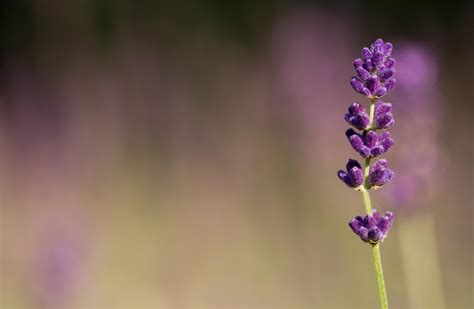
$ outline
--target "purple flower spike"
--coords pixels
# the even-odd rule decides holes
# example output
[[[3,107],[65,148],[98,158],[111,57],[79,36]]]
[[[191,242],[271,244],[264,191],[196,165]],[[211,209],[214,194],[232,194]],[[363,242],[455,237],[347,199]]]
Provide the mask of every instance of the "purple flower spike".
[[[388,211],[382,216],[374,209],[371,216],[367,215],[363,217],[359,215],[352,219],[349,223],[349,225],[355,234],[357,234],[363,241],[374,245],[384,240],[386,237],[390,228],[392,225],[394,220],[394,216],[392,212]]]
[[[388,42],[384,43],[382,39],[378,39],[372,44],[370,48],[364,47],[361,52],[362,58],[358,58],[354,60],[353,65],[356,72],[357,76],[351,78],[351,84],[355,91],[370,98],[378,98],[382,97],[391,91],[394,88],[396,80],[392,78],[395,72],[395,60],[391,56],[393,45]]]
[[[349,108],[347,113],[345,114],[345,118],[346,122],[358,129],[363,130],[368,128],[370,124],[370,119],[368,114],[365,109],[361,104],[357,102],[353,102]]]
[[[369,48],[364,47],[361,52],[362,57],[354,60],[353,65],[357,75],[352,77],[350,82],[355,91],[370,98],[370,116],[362,105],[357,102],[353,102],[345,115],[345,121],[355,128],[348,129],[345,133],[352,147],[365,159],[363,168],[356,160],[350,159],[346,167],[346,171],[341,170],[337,172],[338,177],[348,186],[362,192],[363,202],[368,214],[364,217],[358,215],[349,222],[350,229],[359,236],[361,240],[372,245],[373,249],[373,258],[378,280],[381,304],[382,308],[388,308],[385,288],[383,284],[382,266],[378,244],[385,239],[394,219],[393,212],[387,212],[383,217],[371,206],[369,190],[380,188],[390,181],[394,174],[388,167],[388,161],[382,158],[377,162],[372,162],[373,158],[380,156],[389,150],[395,144],[389,131],[378,131],[389,128],[394,122],[391,103],[386,103],[377,99],[382,97],[394,89],[396,81],[393,77],[395,70],[395,61],[391,56],[393,45],[378,38]]]
[[[361,166],[358,162],[358,161],[351,159],[350,158],[346,166],[346,168],[347,172],[342,170],[337,171],[337,176],[349,187],[357,189],[362,185],[364,180],[363,171]]]
[[[388,168],[388,161],[384,159],[382,159],[370,166],[368,180],[369,184],[372,189],[378,189],[383,186],[390,181],[394,174],[394,172]]]
[[[372,158],[377,157],[381,155],[386,152],[393,146],[394,142],[389,132],[385,132],[379,135],[373,131],[365,132],[360,134],[351,129],[346,130],[346,135],[350,143],[355,150],[364,158]]]
[[[386,103],[381,101],[377,101],[375,104],[374,115],[374,127],[377,129],[385,129],[389,127],[394,124],[394,120],[392,112],[392,104],[390,103]]]
[[[394,118],[392,112],[392,104],[379,100],[374,103],[375,99],[383,96],[394,88],[396,81],[393,77],[395,70],[395,61],[391,56],[393,48],[393,44],[378,39],[368,47],[364,47],[361,52],[362,57],[354,60],[352,64],[358,76],[351,77],[351,84],[355,91],[371,98],[371,104],[374,104],[373,115],[369,115],[366,109],[358,102],[353,102],[344,116],[345,121],[355,128],[348,129],[345,133],[352,147],[366,160],[364,169],[356,160],[349,160],[346,171],[341,170],[337,172],[338,177],[348,186],[359,190],[380,188],[390,181],[394,174],[388,167],[388,163],[384,158],[371,165],[371,160],[384,154],[395,144],[389,131],[380,131],[388,128],[394,124]],[[379,237],[378,232],[367,230],[363,237],[375,239]],[[366,178],[363,172],[365,168],[370,169]]]

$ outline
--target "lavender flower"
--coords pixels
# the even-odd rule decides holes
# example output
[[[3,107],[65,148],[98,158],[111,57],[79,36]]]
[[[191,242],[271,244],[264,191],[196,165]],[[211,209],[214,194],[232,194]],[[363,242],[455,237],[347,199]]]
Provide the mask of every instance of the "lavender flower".
[[[371,165],[371,160],[388,151],[395,144],[388,130],[378,134],[376,131],[386,129],[394,124],[391,104],[376,100],[391,91],[397,82],[393,79],[395,60],[390,57],[393,47],[391,43],[384,43],[382,39],[378,39],[368,48],[362,48],[362,59],[358,58],[353,63],[357,76],[351,78],[351,85],[356,91],[370,98],[370,113],[368,114],[363,106],[357,102],[352,103],[345,115],[346,122],[362,132],[357,132],[352,127],[346,131],[346,135],[351,145],[365,160],[363,168],[356,160],[350,159],[345,171],[339,170],[337,175],[346,185],[361,192],[366,213],[365,218],[359,215],[350,221],[349,226],[363,241],[372,245],[374,266],[376,272],[381,304],[382,309],[388,309],[388,304],[382,268],[379,243],[384,240],[393,222],[393,213],[388,211],[383,217],[376,210],[372,210],[372,205],[369,190],[380,188],[389,182],[395,173],[388,168],[388,160],[382,159]]]
[[[381,216],[378,211],[374,209],[371,215],[367,215],[363,217],[359,215],[352,219],[349,223],[349,225],[354,232],[365,242],[372,244],[376,244],[384,240],[392,224],[394,219],[394,214],[388,210],[385,214],[385,216]]]
[[[392,113],[391,114],[392,108],[392,104],[390,103],[386,103],[381,101],[377,101],[375,104],[374,123],[374,127],[377,129],[385,129],[389,127],[394,124],[394,119]]]
[[[388,161],[384,159],[382,159],[370,166],[370,168],[368,178],[368,182],[371,188],[376,189],[377,189],[383,186],[388,182],[390,181],[394,174],[394,172],[388,168]]]
[[[365,109],[361,104],[357,102],[353,102],[349,108],[347,113],[345,114],[345,118],[346,122],[350,124],[356,128],[360,130],[363,130],[368,128],[370,124],[370,119],[368,114]]]
[[[340,179],[349,187],[353,188],[357,188],[361,186],[362,185],[364,180],[363,171],[361,166],[358,161],[351,159],[350,158],[346,166],[346,168],[347,172],[343,171],[344,170],[339,170],[337,174]]]
[[[396,81],[393,77],[395,70],[395,60],[391,58],[391,54],[393,47],[391,43],[384,43],[382,39],[378,39],[372,44],[370,48],[364,47],[361,52],[362,58],[358,58],[354,60],[353,65],[357,75],[351,78],[350,82],[355,91],[370,98],[379,98],[390,92],[395,87]]]
[[[373,131],[365,131],[361,134],[356,133],[353,129],[349,129],[346,131],[346,135],[350,143],[354,149],[364,158],[370,158],[377,157],[388,151],[392,147],[394,143],[393,139],[391,138],[391,134],[387,131],[379,135]]]

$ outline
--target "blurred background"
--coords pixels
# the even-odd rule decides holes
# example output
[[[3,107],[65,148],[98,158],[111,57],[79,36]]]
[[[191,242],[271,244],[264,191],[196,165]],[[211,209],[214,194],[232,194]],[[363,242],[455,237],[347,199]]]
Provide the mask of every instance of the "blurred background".
[[[378,298],[370,247],[362,243],[346,225],[350,218],[364,211],[360,194],[345,187],[335,176],[350,157],[357,158],[343,134],[348,126],[342,117],[352,101],[368,102],[349,87],[353,59],[359,57],[360,49],[381,37],[395,45],[398,87],[383,100],[393,103],[396,125],[391,129],[396,144],[386,156],[396,173],[391,183],[373,194],[375,209],[395,211],[395,223],[381,250],[391,308],[473,308],[473,298],[473,93],[472,89],[474,9],[472,1],[402,1],[384,4],[379,1],[237,1],[198,0],[178,1],[89,0],[77,1],[39,0],[1,0],[0,11],[0,308],[377,308]]]

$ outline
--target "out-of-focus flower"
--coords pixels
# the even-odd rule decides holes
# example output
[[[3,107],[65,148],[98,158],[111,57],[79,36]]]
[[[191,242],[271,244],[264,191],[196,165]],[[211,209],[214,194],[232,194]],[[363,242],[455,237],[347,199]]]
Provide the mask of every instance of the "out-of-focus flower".
[[[82,251],[76,235],[69,231],[64,231],[60,233],[51,234],[50,238],[42,245],[38,252],[37,265],[37,291],[40,303],[45,305],[57,307],[66,305],[73,295],[73,291],[77,285],[81,266]]]
[[[392,225],[394,218],[393,212],[387,211],[384,216],[381,216],[378,211],[374,209],[371,215],[367,215],[363,217],[359,215],[352,219],[349,223],[349,225],[354,232],[356,234],[364,241],[372,244],[376,244],[384,240],[387,235],[389,230]]]
[[[288,11],[275,28],[269,39],[271,53],[267,60],[270,61],[272,74],[270,79],[271,93],[271,111],[265,115],[275,115],[278,121],[283,120],[288,127],[297,134],[297,138],[292,138],[292,142],[301,143],[297,149],[301,158],[300,162],[311,175],[316,175],[317,165],[314,164],[316,155],[319,161],[329,162],[334,158],[330,151],[320,151],[320,144],[335,136],[334,125],[334,118],[326,116],[339,113],[345,106],[347,99],[352,91],[349,86],[346,90],[336,86],[344,83],[348,79],[340,74],[346,66],[344,59],[351,59],[347,45],[351,40],[351,34],[347,25],[350,20],[337,18],[328,11],[299,5]],[[331,49],[323,48],[329,44]],[[326,31],[327,27],[331,28],[331,32]]]
[[[398,139],[403,140],[398,146],[392,156],[395,160],[397,173],[397,179],[390,184],[384,191],[383,196],[386,201],[399,208],[405,208],[415,206],[419,207],[425,202],[433,198],[438,191],[440,177],[433,177],[434,174],[439,175],[443,172],[443,149],[438,142],[438,135],[442,126],[440,103],[440,93],[437,83],[438,77],[437,60],[433,50],[419,44],[405,43],[400,46],[397,53],[398,76],[401,82],[397,86],[397,92],[393,94],[397,104],[397,118],[405,124],[394,128],[394,133]],[[416,131],[416,139],[412,137]]]

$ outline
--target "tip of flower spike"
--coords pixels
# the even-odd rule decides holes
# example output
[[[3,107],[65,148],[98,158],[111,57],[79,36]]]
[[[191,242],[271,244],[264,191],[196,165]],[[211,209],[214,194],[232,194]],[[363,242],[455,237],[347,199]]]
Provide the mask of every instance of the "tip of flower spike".
[[[370,48],[366,47],[362,48],[361,53],[361,58],[357,58],[353,63],[353,66],[357,74],[356,80],[351,79],[351,84],[355,90],[357,92],[370,98],[381,98],[390,92],[394,87],[396,82],[393,78],[395,70],[395,61],[391,56],[393,48],[393,44],[389,42],[384,42],[382,39],[378,39],[370,45]]]
[[[373,45],[376,47],[379,46],[382,46],[384,43],[383,39],[379,38],[376,40],[375,41]]]

